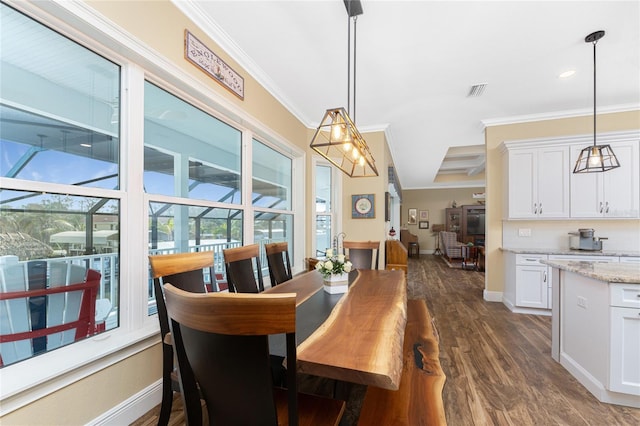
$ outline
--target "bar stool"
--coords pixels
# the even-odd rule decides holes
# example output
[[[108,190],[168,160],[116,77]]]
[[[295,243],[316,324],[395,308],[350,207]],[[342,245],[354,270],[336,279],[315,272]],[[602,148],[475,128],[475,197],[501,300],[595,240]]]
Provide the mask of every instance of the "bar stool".
[[[415,256],[419,258],[419,251],[420,251],[419,247],[419,243],[415,242],[409,242],[408,247],[408,256],[412,258],[415,253]]]

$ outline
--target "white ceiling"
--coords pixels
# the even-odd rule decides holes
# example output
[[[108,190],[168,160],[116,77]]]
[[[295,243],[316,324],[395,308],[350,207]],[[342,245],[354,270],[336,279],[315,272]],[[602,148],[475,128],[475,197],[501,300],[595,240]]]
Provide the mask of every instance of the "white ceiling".
[[[435,175],[457,172],[476,173],[484,168],[484,125],[536,119],[589,114],[593,111],[593,46],[584,42],[585,35],[604,29],[607,35],[597,44],[597,112],[626,110],[640,107],[640,1],[388,1],[362,0],[363,14],[357,20],[357,62],[356,123],[361,132],[385,130],[403,189],[431,188],[453,185],[434,183]],[[347,13],[342,0],[239,1],[203,0],[172,0],[184,12],[308,127],[315,129],[327,108],[347,106]],[[472,85],[488,84],[481,97],[467,97]],[[574,77],[561,79],[558,74],[571,69],[576,71]],[[482,179],[471,183],[485,184]]]

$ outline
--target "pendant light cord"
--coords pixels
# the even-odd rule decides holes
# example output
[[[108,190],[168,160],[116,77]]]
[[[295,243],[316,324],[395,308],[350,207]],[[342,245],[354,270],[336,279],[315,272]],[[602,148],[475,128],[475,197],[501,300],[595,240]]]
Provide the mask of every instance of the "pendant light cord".
[[[354,38],[353,47],[353,73],[352,75],[351,62],[351,19],[350,15],[348,18],[348,72],[347,85],[348,93],[347,112],[355,124],[356,122],[356,56],[357,52],[356,48],[357,46],[357,16],[353,17]],[[351,82],[353,76],[353,114],[351,114]]]
[[[347,91],[348,95],[347,108],[347,112],[350,116],[351,102],[351,18],[348,13],[348,58],[347,82]]]
[[[353,63],[353,119],[354,125],[356,122],[356,98],[357,100],[356,93],[356,66],[357,60],[356,62],[357,52],[357,16],[354,16],[353,20],[354,30],[354,44],[353,48],[354,52]]]
[[[597,146],[596,141],[596,122],[597,118],[596,111],[596,51],[597,39],[593,43],[593,67],[594,71],[593,80],[593,89],[594,93],[593,100],[593,107],[594,113],[593,122],[594,144],[594,146]]]

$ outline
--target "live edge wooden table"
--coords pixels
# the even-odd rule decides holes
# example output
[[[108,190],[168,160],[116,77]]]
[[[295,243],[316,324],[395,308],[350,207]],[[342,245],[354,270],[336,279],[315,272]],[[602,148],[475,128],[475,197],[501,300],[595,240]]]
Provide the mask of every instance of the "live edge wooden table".
[[[298,372],[354,383],[394,390],[399,388],[403,365],[403,344],[407,313],[407,298],[405,274],[398,270],[359,270],[345,294],[331,295],[324,291],[322,276],[318,271],[309,271],[273,288],[267,289],[264,293],[297,293],[297,309],[296,314],[297,362]],[[272,354],[284,356],[284,343],[275,338],[270,342]]]

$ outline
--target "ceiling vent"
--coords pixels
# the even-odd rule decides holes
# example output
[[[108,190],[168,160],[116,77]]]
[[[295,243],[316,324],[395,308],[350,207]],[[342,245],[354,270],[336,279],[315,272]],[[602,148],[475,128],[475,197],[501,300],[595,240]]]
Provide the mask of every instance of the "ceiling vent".
[[[482,83],[471,86],[471,87],[468,93],[467,97],[480,97],[483,93],[487,85],[487,83]]]

